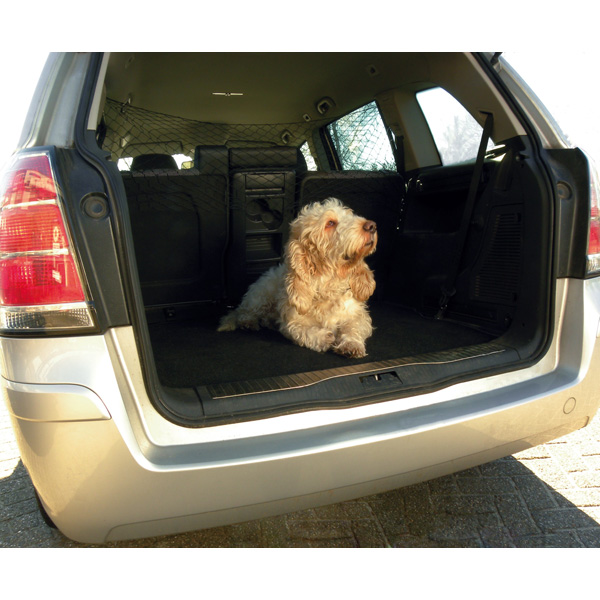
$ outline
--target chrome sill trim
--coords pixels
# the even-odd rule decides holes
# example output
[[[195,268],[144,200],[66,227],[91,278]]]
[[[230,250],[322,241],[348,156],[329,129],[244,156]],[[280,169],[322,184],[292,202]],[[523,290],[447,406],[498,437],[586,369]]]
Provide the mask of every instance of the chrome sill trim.
[[[429,356],[430,360],[386,361],[376,362],[373,367],[365,365],[308,373],[261,379],[250,382],[234,382],[226,384],[215,384],[206,387],[211,394],[213,400],[219,400],[294,389],[307,388],[334,379],[351,375],[365,375],[403,367],[411,367],[423,365],[441,365],[454,363],[502,354],[508,351],[504,347],[481,352],[477,352],[461,357],[445,360],[436,360],[435,355]],[[255,384],[257,389],[249,391],[242,390],[233,392],[231,388],[237,385],[241,387],[248,384]]]

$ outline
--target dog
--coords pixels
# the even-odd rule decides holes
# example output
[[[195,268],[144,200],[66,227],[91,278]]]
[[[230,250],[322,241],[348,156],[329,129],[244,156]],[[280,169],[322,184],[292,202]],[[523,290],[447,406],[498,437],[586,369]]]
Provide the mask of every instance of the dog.
[[[266,272],[249,287],[239,306],[221,319],[218,331],[232,331],[238,328],[254,330],[264,327],[275,329],[298,345],[319,352],[333,351],[346,357],[359,358],[366,356],[365,340],[373,334],[372,322],[365,303],[375,290],[374,274],[364,260],[376,250],[378,238],[375,222],[356,215],[335,198],[330,198],[320,203],[314,203],[304,207],[290,225],[290,237],[285,249],[282,263]]]

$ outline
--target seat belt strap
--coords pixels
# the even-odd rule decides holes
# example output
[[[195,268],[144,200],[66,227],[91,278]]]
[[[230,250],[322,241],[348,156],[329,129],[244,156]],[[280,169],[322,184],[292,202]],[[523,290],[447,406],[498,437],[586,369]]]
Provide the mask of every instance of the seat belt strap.
[[[403,176],[405,176],[405,168],[404,145],[404,135],[396,135],[391,127],[386,125],[385,128],[392,150],[396,163],[397,171]]]
[[[474,169],[471,180],[462,220],[460,228],[457,236],[455,258],[454,263],[450,271],[442,288],[439,303],[439,309],[435,319],[443,319],[449,302],[456,292],[455,286],[468,232],[470,226],[478,188],[480,183],[483,169],[484,160],[489,139],[490,139],[493,126],[493,117],[492,113],[487,113],[485,122]]]

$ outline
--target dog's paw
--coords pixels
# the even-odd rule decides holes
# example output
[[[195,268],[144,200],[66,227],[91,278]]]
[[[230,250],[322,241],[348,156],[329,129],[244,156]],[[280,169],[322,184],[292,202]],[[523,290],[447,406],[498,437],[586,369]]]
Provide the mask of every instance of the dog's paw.
[[[260,324],[254,316],[238,312],[240,311],[234,311],[222,317],[217,332],[233,331],[237,329],[258,330],[260,329]]]
[[[255,318],[237,318],[237,324],[240,329],[250,330],[253,331],[257,331],[260,329],[260,325]]]
[[[218,332],[233,331],[236,329],[236,318],[234,313],[230,313],[224,316],[221,320],[217,329]]]
[[[341,342],[333,348],[334,352],[349,358],[361,358],[367,355],[366,350],[364,343],[354,341],[350,340],[346,340]]]
[[[313,350],[320,352],[327,352],[332,346],[335,341],[335,333],[325,329],[323,329],[314,334],[314,331],[310,337],[307,340],[306,346]]]

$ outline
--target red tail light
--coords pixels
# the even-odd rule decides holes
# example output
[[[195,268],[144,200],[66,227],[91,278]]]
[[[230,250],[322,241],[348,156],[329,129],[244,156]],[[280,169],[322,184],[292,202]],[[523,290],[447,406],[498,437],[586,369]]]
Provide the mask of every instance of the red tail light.
[[[47,329],[91,326],[92,322],[82,283],[72,251],[48,154],[20,155],[4,173],[0,193],[0,328],[9,330],[22,329]]]
[[[600,274],[600,209],[599,205],[600,201],[600,180],[594,163],[588,158],[590,169],[590,219],[588,239],[587,266],[587,270],[588,274]]]

